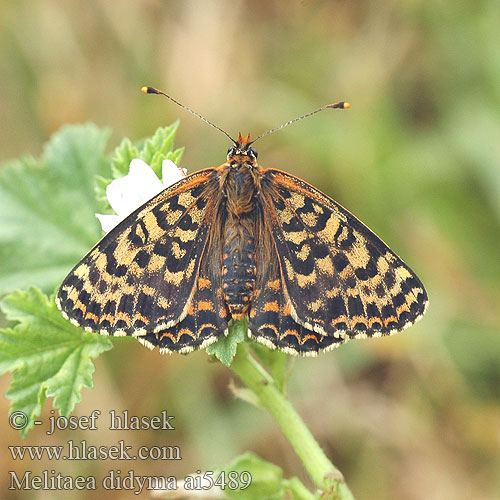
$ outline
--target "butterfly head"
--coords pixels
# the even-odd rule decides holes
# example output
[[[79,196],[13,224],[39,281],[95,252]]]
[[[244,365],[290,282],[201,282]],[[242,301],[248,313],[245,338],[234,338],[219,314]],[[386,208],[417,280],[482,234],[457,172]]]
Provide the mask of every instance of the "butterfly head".
[[[239,133],[237,141],[234,141],[234,144],[228,149],[227,154],[228,162],[236,156],[244,156],[248,157],[251,162],[255,162],[257,160],[258,154],[256,150],[250,145],[253,143],[249,133],[246,138]]]

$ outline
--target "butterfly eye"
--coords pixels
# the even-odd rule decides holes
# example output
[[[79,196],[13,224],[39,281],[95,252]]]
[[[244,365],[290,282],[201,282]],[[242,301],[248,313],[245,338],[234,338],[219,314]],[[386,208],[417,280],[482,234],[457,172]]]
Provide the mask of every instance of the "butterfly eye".
[[[255,159],[259,158],[258,157],[258,153],[255,148],[250,147],[248,150],[248,154],[254,158]]]

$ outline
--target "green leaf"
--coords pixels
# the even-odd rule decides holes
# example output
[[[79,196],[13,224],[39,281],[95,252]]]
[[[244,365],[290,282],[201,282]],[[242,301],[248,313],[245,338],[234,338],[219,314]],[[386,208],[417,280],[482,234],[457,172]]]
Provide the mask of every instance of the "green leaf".
[[[44,153],[39,160],[29,157],[9,162],[0,170],[0,293],[33,285],[37,285],[47,292],[53,290],[71,268],[101,236],[100,226],[95,216],[97,205],[94,192],[94,178],[96,174],[109,176],[109,163],[104,154],[109,132],[92,125],[67,126],[54,135],[44,149]]]
[[[232,470],[238,473],[247,472],[251,473],[251,483],[247,489],[233,489],[227,488],[224,490],[227,496],[232,499],[243,500],[278,500],[283,498],[285,494],[285,490],[283,484],[283,473],[280,467],[264,460],[251,452],[247,452],[237,458],[224,469],[228,475]]]
[[[229,327],[229,331],[227,335],[222,335],[217,341],[206,348],[206,354],[213,355],[229,368],[236,353],[237,344],[244,341],[248,330],[248,321],[245,319],[236,321]]]
[[[129,166],[131,161],[136,158],[140,158],[140,154],[138,149],[134,146],[128,138],[124,138],[120,144],[115,150],[112,156],[112,177],[117,178],[122,177],[128,174],[129,170]]]
[[[162,163],[164,159],[170,159],[166,156],[172,152],[175,136],[179,125],[179,121],[177,121],[166,127],[162,127],[158,128],[154,135],[145,141],[143,148],[141,149],[139,158],[146,162],[153,170],[160,179],[161,177],[161,173]]]
[[[94,187],[95,191],[95,197],[98,204],[98,213],[114,213],[110,206],[107,197],[106,190],[107,186],[113,181],[111,179],[101,176],[97,175],[95,178],[95,183]]]
[[[171,152],[168,152],[165,159],[170,160],[178,166],[179,166],[184,152],[185,147],[181,147]]]
[[[102,212],[113,213],[108,201],[106,193],[106,188],[112,181],[114,179],[122,177],[128,174],[130,162],[135,158],[140,158],[139,150],[134,146],[128,138],[124,138],[120,144],[115,150],[111,159],[111,177],[96,176],[94,185],[95,195],[97,201],[99,205],[99,211]]]
[[[153,137],[145,140],[143,146],[140,148],[132,143],[129,138],[124,138],[112,155],[111,166],[111,176],[107,177],[97,176],[95,182],[95,194],[103,212],[112,213],[106,194],[106,189],[113,179],[123,177],[129,173],[130,162],[136,158],[143,160],[149,165],[160,179],[162,178],[162,166],[163,160],[170,160],[179,165],[185,148],[180,148],[173,150],[174,139],[180,122],[175,122],[169,126],[158,128]]]
[[[126,139],[117,147],[110,162],[105,153],[109,132],[91,124],[64,127],[49,140],[40,159],[28,157],[8,162],[0,169],[0,293],[35,285],[48,292],[54,289],[78,260],[103,236],[95,212],[110,211],[104,191],[112,179],[127,174],[130,161],[134,158],[142,159],[152,166],[156,173],[161,177],[161,164],[164,159],[170,159],[179,165],[184,148],[173,150],[173,143],[178,126],[177,122],[169,126],[158,129],[153,137],[145,141],[143,149],[139,149]]]
[[[12,382],[5,396],[11,400],[11,411],[21,410],[28,416],[29,422],[27,426],[22,432],[23,436],[33,427],[34,421],[40,414],[46,397],[54,397],[53,407],[58,409],[61,415],[67,416],[73,411],[75,404],[81,401],[81,391],[83,387],[93,388],[92,376],[95,369],[92,359],[112,348],[112,343],[108,338],[95,334],[85,332],[64,319],[55,304],[53,297],[49,298],[36,288],[31,288],[27,291],[17,291],[3,299],[0,305],[9,320],[16,323],[13,328],[0,329],[0,374],[9,371],[13,372]]]

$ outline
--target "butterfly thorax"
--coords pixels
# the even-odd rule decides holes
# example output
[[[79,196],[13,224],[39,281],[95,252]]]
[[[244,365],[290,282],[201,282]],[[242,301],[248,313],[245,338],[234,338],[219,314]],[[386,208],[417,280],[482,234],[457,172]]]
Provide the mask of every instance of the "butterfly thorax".
[[[235,151],[236,154],[230,155],[222,168],[223,181],[222,186],[225,216],[223,232],[222,261],[222,283],[225,301],[233,318],[240,319],[245,315],[251,303],[255,287],[256,265],[255,254],[257,206],[256,199],[260,182],[259,173],[260,167],[258,167],[253,156],[241,151]]]

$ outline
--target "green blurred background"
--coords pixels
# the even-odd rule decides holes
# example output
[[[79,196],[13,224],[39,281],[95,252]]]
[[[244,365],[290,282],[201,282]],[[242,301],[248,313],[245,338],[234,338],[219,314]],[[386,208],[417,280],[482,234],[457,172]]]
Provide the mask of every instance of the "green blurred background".
[[[157,127],[181,119],[177,144],[187,146],[182,165],[190,172],[224,162],[228,139],[167,101],[139,93],[141,85],[156,85],[226,129],[230,135],[262,132],[331,101],[350,100],[351,110],[322,113],[262,140],[258,145],[262,167],[282,168],[311,182],[351,210],[381,236],[419,274],[430,295],[430,307],[424,319],[405,333],[388,339],[351,343],[318,358],[295,360],[288,394],[330,458],[344,473],[358,500],[500,499],[500,30],[499,1],[290,1],[206,1],[4,0],[0,1],[0,160],[28,152],[38,157],[46,140],[64,124],[90,121],[113,129],[110,150],[126,135],[135,141],[152,134]],[[308,479],[292,450],[268,415],[231,396],[231,372],[217,363],[209,363],[204,352],[166,357],[129,342],[98,358],[94,391],[86,390],[75,414],[126,409],[133,415],[153,415],[165,408],[176,417],[176,433],[130,432],[119,436],[130,444],[178,444],[184,460],[177,463],[146,462],[133,464],[138,474],[179,475],[225,463],[248,448],[283,467],[286,474]],[[54,468],[68,474],[105,475],[110,468],[128,470],[128,465],[109,462],[75,463],[12,462],[6,446],[21,442],[17,433],[7,427],[0,437],[2,470],[38,470]],[[24,444],[57,444],[72,439],[111,444],[119,439],[104,427],[98,431],[45,436],[45,428],[32,431]],[[7,495],[8,475],[2,471],[0,482],[1,498],[46,498],[54,492]],[[65,493],[63,498],[100,498],[102,489],[94,495]],[[10,405],[2,398],[0,410],[4,422]],[[105,493],[105,497],[131,497],[125,492]],[[3,376],[0,387],[5,392],[11,376]],[[50,400],[41,418],[50,417]]]

